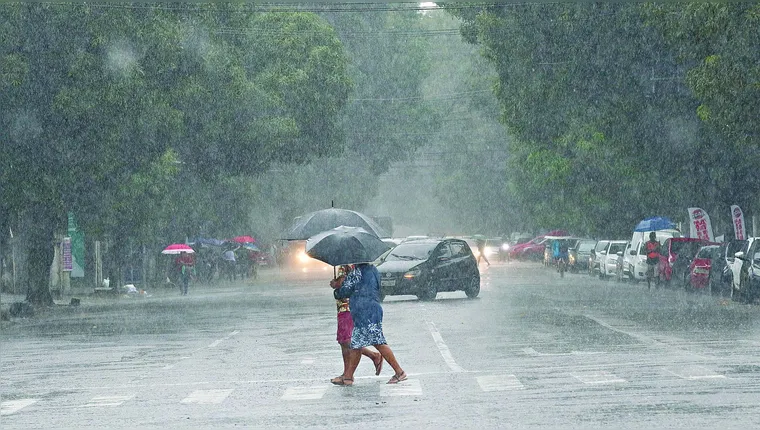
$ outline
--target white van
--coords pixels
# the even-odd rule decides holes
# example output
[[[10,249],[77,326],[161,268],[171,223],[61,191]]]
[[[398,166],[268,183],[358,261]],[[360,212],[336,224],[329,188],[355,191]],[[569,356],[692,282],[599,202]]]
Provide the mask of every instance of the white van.
[[[631,241],[629,264],[630,264],[629,271],[631,279],[635,281],[642,280],[646,280],[646,271],[647,267],[646,262],[646,243],[649,239],[649,232],[634,232]],[[661,246],[668,238],[675,237],[681,237],[681,231],[674,229],[668,229],[666,230],[659,230],[655,231],[656,237]]]

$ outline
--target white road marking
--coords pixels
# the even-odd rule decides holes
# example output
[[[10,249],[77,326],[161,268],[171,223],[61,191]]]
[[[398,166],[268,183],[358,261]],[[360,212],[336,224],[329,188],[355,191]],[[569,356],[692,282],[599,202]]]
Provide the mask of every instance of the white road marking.
[[[380,396],[418,396],[422,395],[422,391],[419,379],[407,379],[407,380],[394,384],[384,384],[381,389]]]
[[[214,348],[224,341],[239,333],[239,332],[240,331],[236,330],[224,337],[213,342],[206,347],[208,348]]]
[[[315,359],[310,357],[306,357],[308,358],[304,358],[301,362],[301,364],[313,364],[315,361]]]
[[[543,353],[536,351],[533,347],[523,348],[523,352],[527,355],[534,356],[558,356],[581,355],[588,355],[607,354],[603,351],[572,351],[565,353]]]
[[[286,389],[286,391],[281,398],[283,400],[287,400],[291,401],[296,400],[317,400],[322,398],[328,387],[324,385],[320,386],[302,387],[291,387]]]
[[[181,403],[190,404],[219,404],[225,400],[233,390],[231,389],[212,389],[210,390],[197,390],[193,392],[187,397],[181,401]]]
[[[443,340],[441,335],[437,328],[433,322],[428,321],[427,324],[433,338],[444,360],[450,369],[454,372],[466,372],[463,368],[457,364],[452,355],[448,347]]]
[[[118,406],[134,397],[134,395],[129,395],[127,396],[105,396],[93,397],[88,403],[81,406],[82,407],[97,407],[114,406]]]
[[[674,370],[667,368],[665,370],[670,373],[681,378],[689,380],[710,379],[726,379],[725,375],[715,373],[704,367],[697,365],[685,365],[687,366],[682,366]]]
[[[570,373],[569,374],[585,384],[597,384],[618,383],[622,383],[627,382],[625,379],[617,377],[617,376],[610,372],[604,371],[599,371],[595,372]]]
[[[480,376],[476,378],[478,383],[483,391],[489,392],[492,391],[504,391],[525,389],[524,385],[517,379],[515,375],[492,375],[488,376]]]
[[[13,400],[3,401],[0,405],[0,416],[10,415],[17,412],[22,409],[32,404],[36,403],[38,399],[19,399]]]

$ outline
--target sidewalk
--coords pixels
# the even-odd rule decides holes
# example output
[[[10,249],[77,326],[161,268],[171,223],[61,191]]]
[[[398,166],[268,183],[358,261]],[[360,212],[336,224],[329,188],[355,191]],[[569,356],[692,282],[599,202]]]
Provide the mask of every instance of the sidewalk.
[[[54,297],[55,306],[34,308],[34,315],[30,318],[36,318],[58,314],[62,312],[69,312],[77,310],[84,312],[118,310],[141,303],[162,301],[181,297],[178,288],[156,285],[158,286],[145,288],[146,295],[134,294],[96,292],[92,289],[75,289],[59,297]],[[204,295],[232,291],[260,286],[270,287],[272,282],[280,278],[283,274],[277,269],[267,269],[259,271],[257,280],[247,279],[233,281],[217,280],[212,284],[204,284],[192,283],[189,289],[190,295]],[[25,302],[26,294],[16,294],[1,292],[0,297],[0,312],[6,315],[13,303]],[[73,298],[79,301],[75,307],[71,305]],[[11,316],[11,321],[18,319]],[[141,286],[134,286],[139,290]]]

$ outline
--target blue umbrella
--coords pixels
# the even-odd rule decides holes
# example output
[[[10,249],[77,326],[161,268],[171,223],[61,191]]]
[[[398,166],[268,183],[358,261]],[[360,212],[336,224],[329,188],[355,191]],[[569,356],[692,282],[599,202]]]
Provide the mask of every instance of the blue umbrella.
[[[653,217],[647,218],[639,222],[635,227],[634,232],[641,232],[662,230],[675,228],[675,224],[668,218],[656,216],[657,217]]]

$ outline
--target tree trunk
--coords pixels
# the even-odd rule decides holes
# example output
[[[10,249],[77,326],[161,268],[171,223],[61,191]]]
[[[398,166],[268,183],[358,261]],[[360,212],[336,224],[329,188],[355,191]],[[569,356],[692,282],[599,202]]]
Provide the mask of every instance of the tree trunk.
[[[50,290],[50,268],[54,258],[54,233],[57,225],[55,216],[45,213],[45,208],[37,208],[31,212],[33,227],[30,231],[30,244],[27,268],[28,272],[28,284],[26,301],[36,305],[49,306],[55,304]]]

